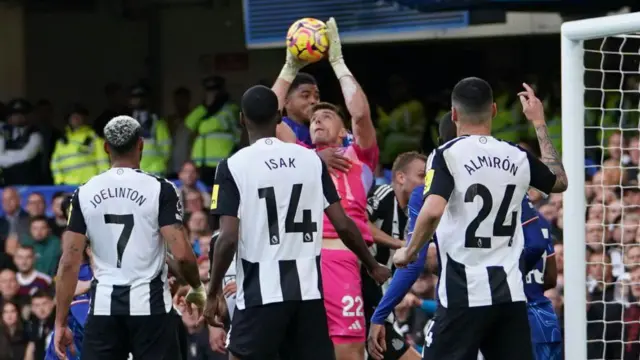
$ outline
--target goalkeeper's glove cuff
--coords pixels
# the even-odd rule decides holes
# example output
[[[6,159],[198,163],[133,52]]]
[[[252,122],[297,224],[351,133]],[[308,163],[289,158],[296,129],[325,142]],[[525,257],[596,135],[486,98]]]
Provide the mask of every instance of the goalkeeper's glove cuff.
[[[331,62],[332,67],[338,79],[340,79],[346,76],[352,76],[352,74],[346,65],[346,64],[342,58],[339,58],[341,59]]]
[[[296,66],[287,62],[283,67],[278,77],[288,82],[288,83],[292,83],[295,78],[296,77],[299,70]]]

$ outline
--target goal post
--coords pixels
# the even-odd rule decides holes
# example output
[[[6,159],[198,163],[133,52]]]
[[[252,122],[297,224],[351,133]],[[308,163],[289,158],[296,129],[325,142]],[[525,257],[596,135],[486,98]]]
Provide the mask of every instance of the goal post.
[[[587,315],[586,242],[585,219],[587,207],[585,192],[585,122],[586,113],[585,96],[590,89],[585,84],[588,69],[585,65],[585,40],[603,39],[640,33],[640,13],[624,14],[566,22],[561,26],[561,76],[562,134],[563,162],[569,181],[569,186],[563,197],[564,282],[564,299],[565,359],[578,360],[587,359]],[[623,93],[622,85],[617,89],[608,90],[602,87],[602,99],[607,91]],[[607,110],[604,101],[600,105],[603,115]],[[607,72],[601,65],[600,70],[603,79]],[[606,130],[600,120],[601,134]],[[624,73],[621,65],[619,72]],[[601,142],[604,151],[605,142]],[[636,74],[640,72],[636,66]],[[605,57],[605,52],[599,55]],[[640,44],[636,50],[640,51]]]

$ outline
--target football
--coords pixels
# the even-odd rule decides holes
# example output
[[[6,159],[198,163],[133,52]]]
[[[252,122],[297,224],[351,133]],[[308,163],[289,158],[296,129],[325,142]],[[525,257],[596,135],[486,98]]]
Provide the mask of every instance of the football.
[[[290,27],[286,36],[286,45],[289,51],[297,58],[303,61],[311,63],[321,60],[326,54],[329,48],[329,40],[326,34],[327,30],[326,24],[322,21],[312,18],[304,18],[294,22]]]

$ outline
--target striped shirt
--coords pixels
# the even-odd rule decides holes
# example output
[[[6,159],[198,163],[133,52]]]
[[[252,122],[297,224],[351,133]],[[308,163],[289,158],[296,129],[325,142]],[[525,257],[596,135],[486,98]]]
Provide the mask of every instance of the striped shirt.
[[[393,189],[391,185],[384,184],[375,187],[370,193],[367,203],[367,210],[369,219],[376,227],[380,229],[388,235],[396,239],[404,240],[405,230],[408,218],[405,210],[401,208],[398,202]],[[390,267],[393,265],[392,262],[393,250],[387,247],[381,246],[374,244],[371,248],[377,261]]]
[[[274,138],[263,138],[238,152],[218,165],[212,193],[211,211],[214,216],[231,216],[240,219],[240,227],[236,266],[237,285],[236,304],[238,309],[279,302],[322,299],[320,267],[324,208],[340,200],[326,167],[314,151],[295,144],[284,143]]]
[[[90,315],[150,315],[168,313],[172,305],[167,280],[168,269],[165,260],[167,252],[166,244],[159,233],[161,227],[182,223],[183,207],[177,190],[174,185],[166,180],[135,169],[127,168],[113,168],[94,177],[77,189],[72,198],[69,214],[68,231],[84,234],[90,239],[95,271],[90,291],[91,303]]]
[[[525,301],[521,267],[521,256],[524,246],[524,236],[520,217],[522,199],[530,186],[548,194],[553,187],[556,177],[540,160],[516,145],[488,136],[474,136],[459,137],[439,147],[433,157],[425,178],[424,196],[437,195],[445,199],[448,203],[436,231],[435,241],[441,270],[437,293],[440,304],[445,307],[473,307]]]

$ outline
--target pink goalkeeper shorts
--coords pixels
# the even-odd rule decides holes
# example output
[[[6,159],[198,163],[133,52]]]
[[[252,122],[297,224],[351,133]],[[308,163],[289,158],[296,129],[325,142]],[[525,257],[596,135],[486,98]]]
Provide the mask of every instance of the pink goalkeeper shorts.
[[[328,249],[323,248],[321,254],[321,267],[324,301],[328,322],[329,334],[334,344],[360,342],[364,342],[366,338],[365,321],[361,285],[359,262],[355,254],[348,250]]]

